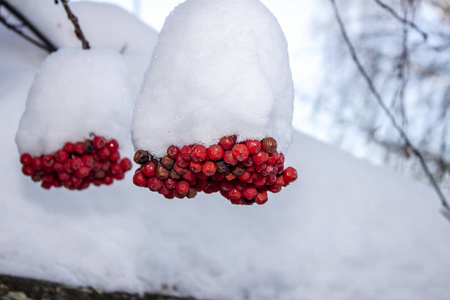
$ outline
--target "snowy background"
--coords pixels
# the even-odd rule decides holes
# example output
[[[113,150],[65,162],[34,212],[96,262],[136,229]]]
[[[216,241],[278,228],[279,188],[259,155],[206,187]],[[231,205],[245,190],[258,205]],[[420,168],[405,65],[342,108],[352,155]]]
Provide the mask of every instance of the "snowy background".
[[[287,156],[287,165],[293,165],[299,172],[299,179],[278,194],[270,194],[268,203],[262,206],[243,207],[230,205],[219,195],[200,195],[190,200],[165,200],[159,195],[131,185],[131,174],[127,174],[124,181],[114,183],[111,187],[91,188],[79,193],[62,189],[44,190],[20,173],[19,155],[14,141],[35,71],[48,55],[0,26],[0,132],[3,140],[0,167],[0,273],[57,281],[74,285],[87,285],[108,290],[122,290],[130,292],[159,292],[210,299],[450,299],[450,227],[448,221],[439,215],[439,201],[431,188],[352,157],[299,132],[294,133],[294,140]],[[124,53],[124,60],[131,77],[138,81],[141,62]],[[142,29],[142,35],[128,41],[131,46],[145,38],[154,45],[155,37],[153,29]],[[130,18],[127,14],[116,12],[115,18]],[[124,148],[131,157],[131,141]]]

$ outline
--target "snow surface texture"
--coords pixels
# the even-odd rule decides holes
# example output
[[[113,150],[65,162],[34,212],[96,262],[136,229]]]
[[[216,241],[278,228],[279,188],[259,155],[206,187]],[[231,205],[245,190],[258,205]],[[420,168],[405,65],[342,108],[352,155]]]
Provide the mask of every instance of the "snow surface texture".
[[[277,140],[280,150],[285,153],[292,139],[293,86],[289,64],[286,39],[276,19],[264,5],[256,0],[241,0],[237,1],[223,0],[188,0],[176,7],[166,20],[162,29],[149,66],[145,76],[141,93],[137,101],[133,119],[133,143],[136,150],[143,149],[161,158],[171,144],[179,146],[199,143],[207,146],[217,143],[222,136],[237,134],[239,140],[256,139],[272,136]]]
[[[126,144],[130,136],[129,131],[134,104],[125,68],[120,55],[108,49],[96,49],[84,50],[80,48],[63,48],[48,56],[37,72],[29,92],[25,110],[16,137],[16,142],[20,153],[28,153],[34,156],[55,153],[58,149],[62,149],[65,143],[83,141],[89,137],[91,133],[102,136],[108,139],[115,138],[120,144]]]
[[[140,89],[144,73],[149,63],[154,46],[157,40],[157,32],[123,9],[111,4],[85,1],[81,2],[69,2],[70,8],[77,17],[84,34],[92,47],[97,48],[107,48],[121,54],[127,67],[134,96],[137,96]],[[59,48],[66,47],[81,47],[81,42],[75,37],[73,24],[68,19],[66,13],[61,4],[55,5],[54,0],[7,0],[10,4],[17,8],[24,15]]]
[[[26,102],[27,93],[35,71],[47,54],[0,26],[0,135],[3,141],[0,167],[0,273],[51,280],[74,285],[87,285],[108,290],[123,290],[131,292],[160,292],[209,299],[297,300],[301,299],[442,300],[450,299],[450,227],[448,221],[438,214],[439,202],[431,188],[351,157],[297,132],[286,163],[299,169],[300,179],[278,194],[271,194],[269,202],[262,206],[241,207],[231,205],[219,195],[200,195],[190,200],[165,200],[160,195],[132,186],[130,173],[123,181],[114,183],[111,187],[90,188],[79,193],[62,189],[43,190],[20,173],[19,157],[14,141],[14,136]]]

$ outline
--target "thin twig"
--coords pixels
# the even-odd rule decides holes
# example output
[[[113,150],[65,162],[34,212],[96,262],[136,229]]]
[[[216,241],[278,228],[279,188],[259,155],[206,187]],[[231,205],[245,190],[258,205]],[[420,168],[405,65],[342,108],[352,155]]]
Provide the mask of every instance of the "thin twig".
[[[6,1],[4,0],[0,0],[0,7],[4,7],[13,15],[35,35],[43,43],[40,43],[34,39],[25,34],[19,29],[13,25],[8,23],[4,17],[0,16],[0,22],[4,24],[8,28],[12,30],[33,44],[41,48],[46,50],[51,53],[57,50],[57,49],[33,24],[23,15]]]
[[[426,41],[429,35],[422,30],[414,23],[404,18],[403,18],[396,13],[393,8],[384,3],[379,0],[373,0],[384,9],[388,11],[393,17],[404,24],[406,24],[415,30],[422,35],[423,39]]]
[[[340,29],[341,33],[355,63],[360,73],[368,85],[371,92],[374,96],[378,103],[402,138],[405,145],[418,158],[423,170],[433,186],[441,201],[443,207],[450,215],[450,208],[446,199],[437,182],[428,167],[420,151],[413,145],[403,129],[398,124],[395,118],[385,103],[368,74],[362,65],[357,55],[354,47],[349,38],[339,12],[335,2],[335,0],[330,0],[333,7],[334,13]]]
[[[63,5],[69,19],[73,24],[75,28],[74,32],[79,40],[81,41],[83,50],[84,49],[90,49],[89,43],[85,37],[83,33],[79,24],[78,19],[72,12],[69,7],[68,2],[70,0],[61,0],[62,4]],[[58,2],[58,0],[55,0],[56,5]]]

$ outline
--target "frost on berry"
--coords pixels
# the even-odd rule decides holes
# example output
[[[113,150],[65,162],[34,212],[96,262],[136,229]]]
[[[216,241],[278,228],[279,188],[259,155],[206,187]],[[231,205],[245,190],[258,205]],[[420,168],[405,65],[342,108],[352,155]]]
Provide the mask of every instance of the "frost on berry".
[[[83,190],[90,186],[91,183],[97,186],[102,185],[108,185],[112,184],[114,180],[120,180],[124,178],[125,172],[129,171],[132,167],[131,161],[127,158],[120,159],[120,154],[117,150],[119,145],[114,143],[114,147],[110,148],[113,152],[111,154],[107,147],[106,139],[99,136],[94,136],[92,140],[86,140],[73,143],[69,142],[65,143],[62,149],[57,150],[54,154],[49,154],[33,157],[27,153],[23,154],[20,159],[23,166],[22,171],[26,176],[30,176],[33,182],[41,182],[41,187],[45,189],[64,187],[71,190]],[[138,174],[138,176],[132,180],[139,184],[144,184]],[[145,184],[147,184],[147,178],[145,178]]]
[[[291,167],[284,169],[284,155],[276,150],[276,141],[272,138],[266,138],[261,141],[255,140],[250,140],[235,144],[236,137],[223,137],[217,145],[212,145],[207,148],[200,144],[177,147],[172,145],[167,150],[167,154],[160,159],[153,159],[142,165],[135,174],[133,181],[136,186],[149,187],[149,190],[157,192],[168,199],[179,198],[194,198],[200,191],[209,194],[218,192],[233,204],[241,205],[264,204],[269,200],[267,192],[278,193],[285,187],[297,179],[297,171]],[[152,157],[146,150],[137,150],[135,157],[137,161],[141,161],[139,157]],[[110,169],[119,170],[117,163],[113,163]],[[270,154],[266,150],[272,151]]]

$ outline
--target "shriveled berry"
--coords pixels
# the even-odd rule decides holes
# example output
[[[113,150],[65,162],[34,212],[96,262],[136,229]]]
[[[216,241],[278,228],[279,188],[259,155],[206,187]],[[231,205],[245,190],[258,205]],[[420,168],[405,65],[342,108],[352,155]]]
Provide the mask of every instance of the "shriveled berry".
[[[246,146],[249,152],[249,154],[251,154],[253,155],[257,153],[261,150],[261,142],[257,140],[247,140],[245,143]]]
[[[193,187],[190,187],[189,191],[186,197],[189,199],[190,199],[194,198],[197,194],[197,190]]]
[[[228,172],[229,171],[229,167],[227,165],[223,160],[220,160],[216,162],[217,170],[217,172],[221,173],[225,173],[224,174]]]
[[[225,136],[227,137],[222,137],[219,142],[219,143],[223,148],[225,150],[231,149],[235,143],[235,139],[231,136]]]
[[[219,160],[223,158],[224,152],[223,147],[219,145],[211,145],[208,149],[208,158],[215,161]]]
[[[180,181],[175,189],[180,196],[183,197],[187,196],[188,192],[189,194],[190,187],[189,183],[186,181]]]
[[[148,152],[144,150],[140,150],[136,151],[133,159],[135,163],[140,164],[144,164],[148,162],[150,156]]]
[[[239,164],[237,165],[233,168],[232,167],[232,171],[233,175],[238,176],[243,175],[245,173],[246,169],[245,167]]]
[[[95,146],[94,148],[92,141],[88,139],[89,140],[85,140],[83,144],[84,148],[84,152],[86,153],[90,153],[94,151],[95,150]]]
[[[173,168],[175,161],[175,160],[171,158],[167,155],[165,155],[161,160],[161,165],[162,165],[167,169],[169,170]]]
[[[289,167],[285,169],[283,174],[284,180],[287,182],[285,183],[290,183],[296,180],[298,176],[297,172],[293,167]]]
[[[206,147],[202,145],[198,144],[192,148],[192,149],[191,157],[192,161],[198,162],[202,162],[205,161],[208,155],[208,151]]]
[[[175,180],[177,180],[181,178],[181,175],[178,174],[175,170],[176,169],[172,169],[169,174],[169,177]]]
[[[167,150],[167,155],[172,159],[177,159],[177,157],[178,157],[180,153],[180,149],[177,147],[173,145],[171,145]]]
[[[32,160],[32,158],[30,154],[26,153],[22,154],[20,158],[20,162],[25,165],[31,164]]]
[[[156,164],[153,162],[147,162],[146,164],[141,167],[141,172],[145,174],[148,177],[154,177],[156,174]]]
[[[244,144],[236,144],[232,149],[232,153],[234,158],[239,161],[243,161],[247,159],[249,155],[249,152],[247,148]]]
[[[267,137],[263,139],[261,143],[262,147],[263,150],[268,153],[272,153],[277,150],[277,143],[275,139],[271,137]]]
[[[212,161],[207,161],[203,164],[202,168],[202,172],[207,176],[213,176],[217,169],[216,164]]]
[[[257,191],[256,187],[252,186],[247,186],[242,192],[243,197],[248,200],[250,200],[254,199],[257,195],[258,191]]]
[[[99,179],[101,179],[105,177],[106,176],[106,172],[102,170],[98,170],[100,171],[96,171],[94,174],[94,178]]]
[[[106,144],[106,147],[110,152],[114,152],[118,150],[119,146],[117,141],[114,139],[109,140]]]
[[[238,162],[238,161],[233,155],[232,150],[226,150],[224,153],[223,159],[226,164],[233,166],[237,164]]]
[[[148,185],[149,189],[153,191],[157,191],[163,187],[163,183],[164,183],[162,179],[155,177],[153,177],[148,179]]]
[[[156,167],[156,177],[163,180],[168,178],[169,176],[169,171],[160,164],[159,163]]]
[[[225,178],[229,181],[231,181],[235,179],[236,177],[237,176],[232,173],[230,173],[226,175]]]

